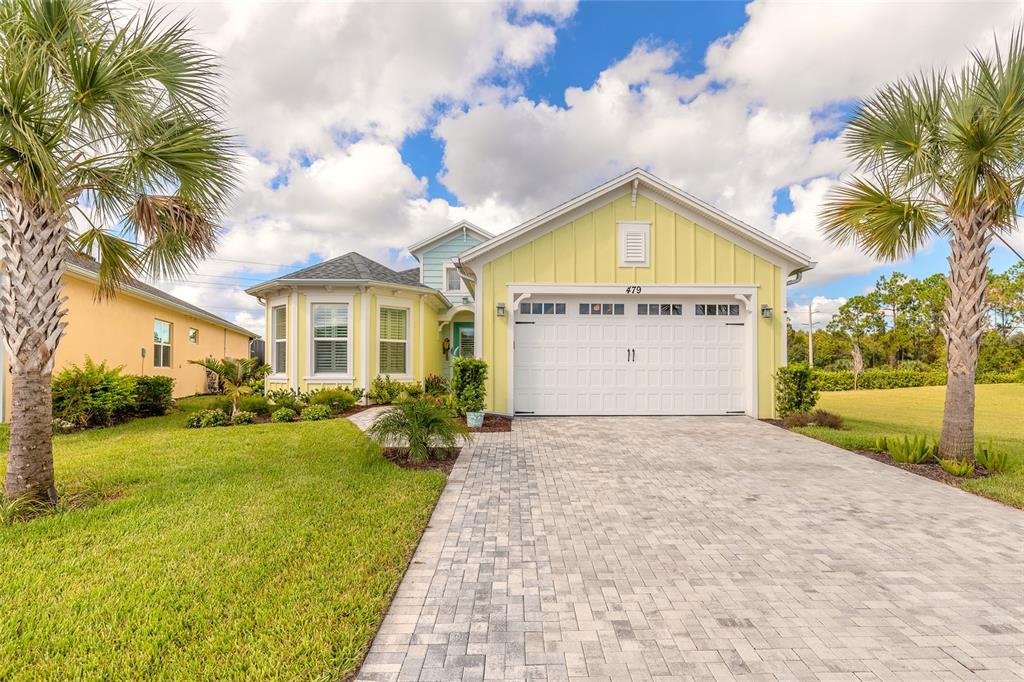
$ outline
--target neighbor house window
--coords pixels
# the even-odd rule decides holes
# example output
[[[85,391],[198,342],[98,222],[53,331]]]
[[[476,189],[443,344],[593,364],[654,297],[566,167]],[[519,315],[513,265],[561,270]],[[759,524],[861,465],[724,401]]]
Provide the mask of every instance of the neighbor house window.
[[[273,349],[272,356],[272,371],[277,374],[283,374],[287,372],[287,306],[274,306],[271,311],[271,332]]]
[[[408,309],[383,307],[380,310],[379,340],[380,374],[407,374]]]
[[[446,266],[444,271],[445,279],[445,291],[451,293],[456,293],[464,291],[460,274],[454,266]]]
[[[172,323],[160,320],[154,320],[154,346],[153,367],[166,368],[171,367],[171,351]]]
[[[348,374],[349,325],[348,303],[317,303],[312,305],[313,335],[313,374]]]
[[[190,327],[188,331],[188,340],[190,343],[197,344],[199,339],[199,330],[195,328]]]

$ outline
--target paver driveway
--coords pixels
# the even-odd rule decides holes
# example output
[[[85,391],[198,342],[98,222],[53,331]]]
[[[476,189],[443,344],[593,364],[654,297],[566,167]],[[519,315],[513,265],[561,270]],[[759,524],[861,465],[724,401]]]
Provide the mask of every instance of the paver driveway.
[[[512,434],[483,434],[462,454],[422,542],[360,673],[363,680],[573,679],[902,679],[1024,679],[1024,513],[748,418],[539,418],[518,420]]]

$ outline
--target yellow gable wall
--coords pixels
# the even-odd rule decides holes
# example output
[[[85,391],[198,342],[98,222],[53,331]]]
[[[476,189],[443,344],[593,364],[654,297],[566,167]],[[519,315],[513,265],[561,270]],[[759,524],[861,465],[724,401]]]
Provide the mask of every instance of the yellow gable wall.
[[[776,266],[644,196],[638,196],[635,208],[628,194],[485,264],[483,270],[483,338],[481,351],[490,368],[487,388],[489,410],[508,413],[508,317],[497,317],[494,312],[499,301],[511,308],[506,285],[510,283],[647,284],[758,284],[758,305],[767,304],[773,308],[773,318],[765,320],[757,313],[759,417],[774,417],[774,373],[784,361],[782,354],[784,273]],[[618,267],[618,240],[617,221],[651,221],[650,268]]]
[[[211,356],[244,358],[249,356],[249,336],[175,309],[121,292],[113,300],[99,301],[95,298],[96,286],[91,280],[69,273],[64,280],[64,295],[68,297],[65,334],[58,348],[54,373],[70,365],[81,365],[88,356],[97,362],[106,361],[109,366],[124,366],[123,373],[169,376],[175,379],[174,394],[176,398],[204,392],[206,387],[205,370],[187,361]],[[153,339],[155,318],[172,323],[172,368],[153,368]],[[9,418],[11,402],[10,374],[5,371],[6,382],[4,415]],[[189,327],[199,330],[198,344],[188,342]],[[141,348],[146,348],[146,358],[141,357]]]

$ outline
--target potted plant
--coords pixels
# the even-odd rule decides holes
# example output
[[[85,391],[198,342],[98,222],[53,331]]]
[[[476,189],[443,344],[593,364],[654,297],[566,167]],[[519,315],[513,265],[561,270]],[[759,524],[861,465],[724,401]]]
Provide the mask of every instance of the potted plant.
[[[452,390],[460,413],[466,416],[467,425],[472,428],[479,428],[483,423],[486,394],[485,381],[487,377],[487,363],[475,358],[457,358],[453,364]]]

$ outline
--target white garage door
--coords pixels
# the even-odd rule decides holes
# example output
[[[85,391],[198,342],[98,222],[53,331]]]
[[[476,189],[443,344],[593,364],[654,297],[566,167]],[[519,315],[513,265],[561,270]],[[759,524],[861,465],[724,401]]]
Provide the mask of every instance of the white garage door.
[[[516,413],[547,415],[685,415],[745,413],[750,377],[746,310],[735,298],[721,296],[644,299],[601,296],[575,298],[547,296],[524,300],[515,314],[514,347],[514,408]]]

